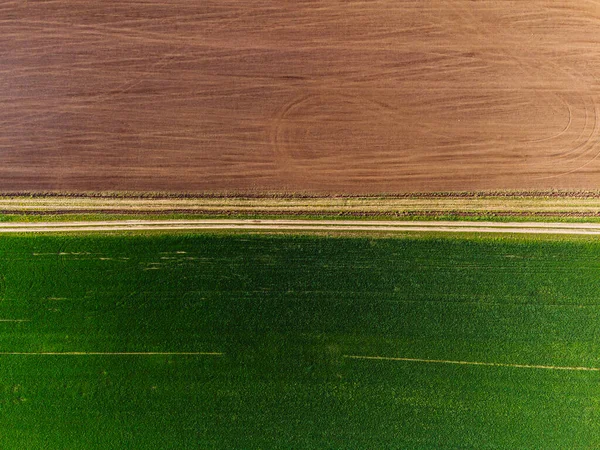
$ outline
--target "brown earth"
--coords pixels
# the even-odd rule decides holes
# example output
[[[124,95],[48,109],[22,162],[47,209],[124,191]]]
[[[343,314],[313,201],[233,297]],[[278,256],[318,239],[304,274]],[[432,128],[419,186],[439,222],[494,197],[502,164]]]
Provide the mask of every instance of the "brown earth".
[[[0,1],[0,191],[121,191],[362,193],[499,189],[597,189],[600,185],[600,3],[592,0],[569,1],[421,0],[301,1],[261,0],[145,1]]]

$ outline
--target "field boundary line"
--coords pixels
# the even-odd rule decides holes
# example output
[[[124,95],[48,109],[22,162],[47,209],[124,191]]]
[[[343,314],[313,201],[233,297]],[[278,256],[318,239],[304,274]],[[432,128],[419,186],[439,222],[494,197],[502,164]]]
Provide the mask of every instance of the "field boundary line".
[[[421,358],[386,357],[382,356],[345,355],[344,355],[344,358],[350,359],[363,360],[397,361],[437,364],[468,365],[479,366],[504,367],[515,368],[552,370],[571,371],[589,371],[600,372],[600,368],[592,367],[564,366],[541,365],[486,362],[452,360],[425,359]]]
[[[217,352],[0,352],[0,356],[77,356],[168,356],[172,355],[177,356],[223,356],[225,353]]]

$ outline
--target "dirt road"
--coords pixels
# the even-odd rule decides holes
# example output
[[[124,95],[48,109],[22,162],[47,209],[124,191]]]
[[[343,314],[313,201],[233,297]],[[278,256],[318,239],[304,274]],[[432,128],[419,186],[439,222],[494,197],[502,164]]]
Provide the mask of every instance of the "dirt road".
[[[186,1],[57,0],[42,2],[0,2],[0,191],[105,191],[366,193],[498,189],[597,189],[600,172],[600,9],[595,1],[400,0],[253,1],[225,0]]]
[[[551,223],[529,222],[518,223],[435,221],[356,221],[342,220],[338,221],[302,220],[252,220],[146,220],[124,221],[71,222],[21,223],[0,223],[0,233],[45,233],[121,231],[217,230],[275,231],[323,231],[342,232],[346,231],[361,232],[444,232],[547,234],[600,235],[600,223]]]

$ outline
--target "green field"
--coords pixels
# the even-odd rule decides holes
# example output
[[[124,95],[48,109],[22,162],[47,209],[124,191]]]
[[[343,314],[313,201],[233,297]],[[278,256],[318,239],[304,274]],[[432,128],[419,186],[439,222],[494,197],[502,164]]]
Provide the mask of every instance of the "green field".
[[[514,365],[600,368],[600,241],[584,238],[415,237],[389,238],[221,234],[46,235],[0,235],[0,449],[353,448],[587,448],[600,446],[600,371],[529,368]],[[347,355],[392,357],[506,364],[497,366],[359,359]],[[221,355],[151,355],[147,352],[217,352]],[[141,352],[135,355],[72,354],[68,352],[99,353]]]

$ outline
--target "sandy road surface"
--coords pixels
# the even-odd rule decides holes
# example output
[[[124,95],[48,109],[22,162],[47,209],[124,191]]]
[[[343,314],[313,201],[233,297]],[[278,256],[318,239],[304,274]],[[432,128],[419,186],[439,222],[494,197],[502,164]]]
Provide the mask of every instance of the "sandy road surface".
[[[0,233],[28,233],[109,231],[198,230],[298,231],[346,231],[407,232],[412,231],[453,232],[545,234],[600,235],[600,223],[569,223],[511,222],[504,223],[488,222],[417,221],[356,221],[342,220],[338,221],[314,220],[224,220],[145,220],[123,221],[71,222],[22,223],[0,223]]]

